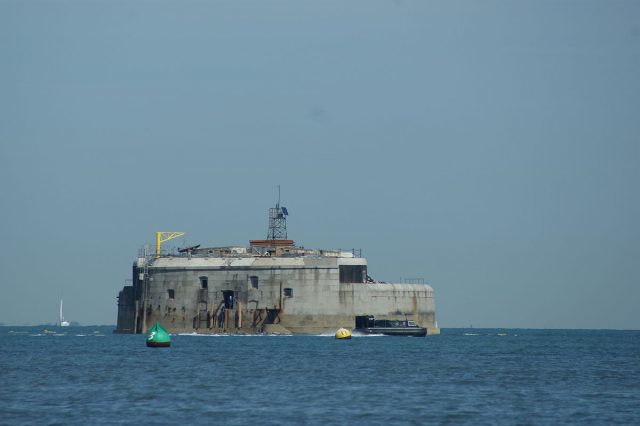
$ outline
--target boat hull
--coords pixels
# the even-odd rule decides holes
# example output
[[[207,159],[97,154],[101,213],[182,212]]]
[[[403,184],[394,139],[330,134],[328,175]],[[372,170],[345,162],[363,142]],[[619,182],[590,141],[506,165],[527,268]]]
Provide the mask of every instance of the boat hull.
[[[369,327],[367,328],[358,328],[354,329],[354,332],[365,334],[379,334],[393,336],[406,336],[421,337],[425,337],[427,333],[427,329],[420,327]]]

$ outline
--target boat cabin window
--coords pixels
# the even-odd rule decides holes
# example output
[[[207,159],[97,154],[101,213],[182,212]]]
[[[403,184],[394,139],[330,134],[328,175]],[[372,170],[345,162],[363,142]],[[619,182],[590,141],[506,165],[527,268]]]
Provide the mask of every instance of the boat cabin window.
[[[173,289],[168,289],[167,291],[168,295],[168,299],[174,299],[175,297],[175,290]]]
[[[257,289],[259,288],[259,281],[258,276],[249,276],[250,286],[250,288]]]
[[[374,326],[374,322],[375,320],[373,316],[367,315],[365,316],[356,316],[355,319],[355,324],[356,328],[365,328],[372,327]]]
[[[200,282],[200,288],[203,289],[208,289],[208,278],[203,276],[199,278]]]
[[[367,269],[366,265],[339,265],[339,283],[365,283],[367,276]]]
[[[284,287],[283,292],[284,297],[293,297],[293,292],[292,288],[285,288]]]

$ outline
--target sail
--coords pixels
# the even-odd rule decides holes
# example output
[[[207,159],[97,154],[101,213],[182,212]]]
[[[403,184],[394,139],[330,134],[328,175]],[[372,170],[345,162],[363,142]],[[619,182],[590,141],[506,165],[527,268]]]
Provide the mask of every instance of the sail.
[[[59,321],[59,325],[62,327],[66,327],[70,325],[70,323],[69,322],[64,320],[63,309],[63,302],[62,298],[60,302]]]

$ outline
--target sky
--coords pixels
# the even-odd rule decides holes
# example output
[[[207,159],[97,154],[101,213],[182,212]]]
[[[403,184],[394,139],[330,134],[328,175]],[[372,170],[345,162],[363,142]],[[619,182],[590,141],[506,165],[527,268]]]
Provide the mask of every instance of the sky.
[[[278,184],[289,213],[288,236],[307,248],[361,248],[374,279],[396,282],[405,278],[423,278],[435,289],[436,317],[440,327],[587,328],[640,329],[640,190],[640,2],[592,0],[450,1],[38,1],[0,0],[0,324],[55,323],[60,297],[64,297],[66,319],[84,324],[116,324],[118,290],[124,285],[140,246],[153,243],[155,231],[184,231],[187,235],[166,245],[235,245],[266,237],[268,208],[276,202]]]

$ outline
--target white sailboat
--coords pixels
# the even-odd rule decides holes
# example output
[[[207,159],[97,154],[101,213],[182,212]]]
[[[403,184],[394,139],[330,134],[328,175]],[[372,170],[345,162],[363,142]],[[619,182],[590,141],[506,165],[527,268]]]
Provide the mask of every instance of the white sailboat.
[[[71,324],[69,322],[64,320],[63,311],[63,300],[61,299],[60,305],[59,322],[59,326],[63,327],[67,327]]]

